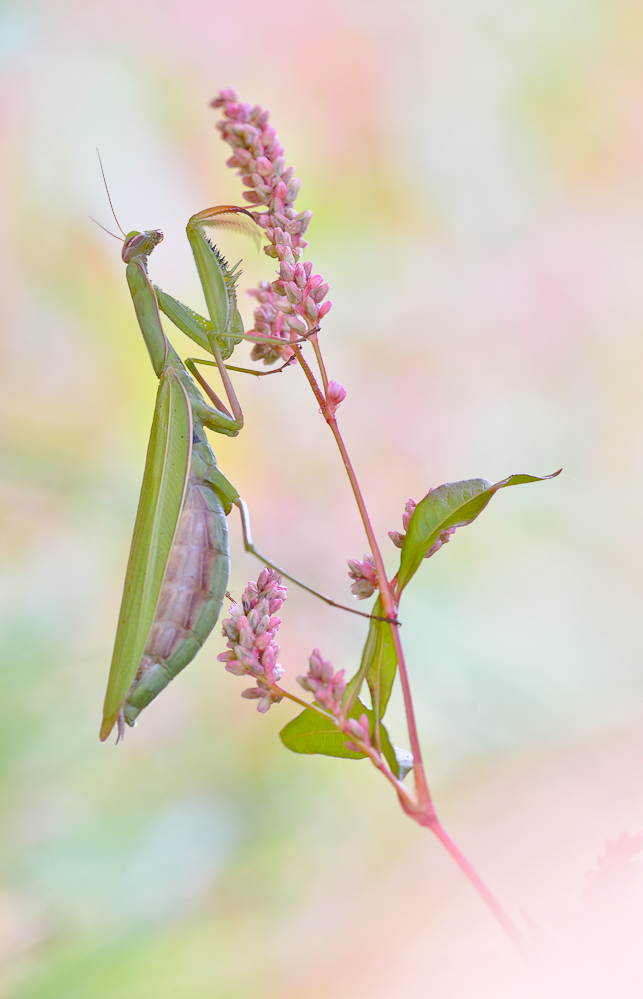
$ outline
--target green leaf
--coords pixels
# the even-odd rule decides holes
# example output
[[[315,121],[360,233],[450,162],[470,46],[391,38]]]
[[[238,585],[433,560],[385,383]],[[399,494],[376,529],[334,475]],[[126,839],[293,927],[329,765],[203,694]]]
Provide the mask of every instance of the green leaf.
[[[377,709],[380,722],[383,718],[391,695],[397,667],[397,655],[393,641],[392,626],[384,622],[376,622],[375,639],[366,674],[366,679],[370,690],[373,707]]]
[[[358,695],[365,677],[370,689],[373,706],[377,707],[380,721],[383,719],[390,697],[397,667],[397,659],[390,625],[374,618],[383,614],[381,598],[379,596],[372,609],[373,616],[371,619],[359,669],[348,683],[344,703]]]
[[[301,754],[317,754],[352,759],[365,759],[365,754],[347,749],[344,744],[349,737],[339,731],[331,720],[320,715],[308,707],[288,723],[280,732],[280,737],[285,746],[292,751]],[[380,724],[380,743],[382,752],[396,777],[399,771],[394,749],[384,726]],[[358,719],[363,713],[368,716],[372,741],[376,744],[374,732],[375,724],[375,714],[358,699],[349,712],[349,717]]]
[[[560,474],[560,470],[550,475],[541,477],[522,474],[512,475],[494,484],[484,479],[474,479],[444,484],[430,491],[417,506],[413,514],[403,543],[398,578],[398,593],[401,593],[419,567],[424,557],[439,539],[440,534],[448,528],[468,525],[479,515],[499,489],[519,484],[548,480]]]

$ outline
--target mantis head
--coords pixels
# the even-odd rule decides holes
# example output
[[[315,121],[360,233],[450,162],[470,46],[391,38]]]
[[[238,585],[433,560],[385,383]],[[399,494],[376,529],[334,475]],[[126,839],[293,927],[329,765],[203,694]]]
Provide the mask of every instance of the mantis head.
[[[122,253],[122,258],[125,263],[129,263],[135,256],[146,256],[151,253],[155,246],[163,240],[163,233],[159,230],[153,230],[144,232],[132,231],[126,235]]]

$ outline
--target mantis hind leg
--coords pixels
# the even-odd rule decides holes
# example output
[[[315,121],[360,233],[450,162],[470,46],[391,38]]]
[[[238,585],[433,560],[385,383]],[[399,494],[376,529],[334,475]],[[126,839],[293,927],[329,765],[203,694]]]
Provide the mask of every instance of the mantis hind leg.
[[[329,605],[366,618],[385,621],[394,624],[399,624],[398,620],[370,614],[340,603],[304,583],[288,573],[281,567],[258,551],[253,542],[252,538],[249,511],[248,507],[235,488],[217,467],[213,466],[208,473],[208,480],[216,491],[223,504],[224,509],[227,515],[234,504],[239,509],[245,550],[251,553],[265,565],[271,568],[296,585],[320,599]]]
[[[275,563],[267,558],[256,549],[252,540],[248,506],[239,495],[234,502],[240,512],[245,550],[251,553],[262,562],[296,585],[320,599],[329,605],[372,620],[378,620],[387,622],[391,624],[400,624],[396,619],[391,619],[383,616],[373,615],[342,604],[314,589],[288,573]]]

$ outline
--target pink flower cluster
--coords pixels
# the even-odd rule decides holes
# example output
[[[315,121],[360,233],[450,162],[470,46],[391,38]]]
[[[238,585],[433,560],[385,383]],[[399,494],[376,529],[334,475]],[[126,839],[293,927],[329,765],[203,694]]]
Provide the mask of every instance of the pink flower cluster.
[[[283,697],[275,692],[274,687],[284,674],[284,669],[276,662],[280,649],[274,638],[282,621],[276,614],[286,598],[287,590],[281,583],[281,575],[270,569],[264,567],[256,583],[250,582],[243,594],[241,605],[233,603],[230,609],[230,617],[222,622],[222,634],[226,637],[229,651],[219,655],[218,660],[226,663],[225,669],[236,675],[249,675],[255,679],[256,686],[242,691],[242,697],[259,700],[258,711],[267,712],[271,705],[280,701]]]
[[[342,701],[346,688],[344,677],[345,671],[341,669],[335,674],[332,662],[323,660],[319,649],[315,647],[309,659],[309,669],[305,675],[297,677],[298,683],[306,690],[314,694],[316,702],[322,707],[338,718],[342,716]]]
[[[359,600],[366,599],[372,595],[379,585],[375,561],[371,554],[365,553],[363,561],[352,559],[346,560],[349,567],[349,577],[354,580],[350,588],[352,594]]]
[[[372,748],[368,717],[363,713],[359,719],[346,717],[342,702],[346,689],[345,673],[343,669],[335,672],[332,662],[323,660],[319,649],[315,647],[309,659],[309,668],[306,674],[296,678],[302,687],[313,694],[317,704],[333,715],[338,728],[344,735],[354,737],[344,743],[349,750],[362,753],[365,747]],[[358,740],[360,744],[352,740]]]
[[[423,558],[429,558],[437,552],[445,544],[449,542],[450,538],[456,531],[456,526],[447,528],[439,533],[438,537],[434,543]],[[404,531],[408,531],[409,523],[417,505],[416,501],[409,499],[405,505],[405,511],[402,518]],[[402,548],[406,534],[395,531],[391,531],[387,534],[397,548]]]
[[[363,713],[359,719],[349,718],[346,724],[346,730],[362,743],[362,745],[357,744],[351,740],[344,743],[345,747],[349,750],[359,752],[363,751],[364,747],[372,748],[372,742],[370,736],[368,717]]]
[[[255,329],[250,332],[275,339],[275,345],[256,344],[252,352],[252,358],[270,364],[279,358],[287,360],[293,353],[287,342],[312,330],[331,308],[331,302],[322,302],[329,290],[320,275],[312,275],[312,264],[299,262],[307,242],[303,237],[312,216],[310,210],[298,213],[293,206],[302,182],[293,176],[294,168],[286,168],[283,148],[273,127],[268,123],[269,113],[258,106],[240,102],[237,92],[227,87],[211,103],[212,107],[222,108],[225,118],[216,124],[224,138],[235,150],[226,165],[237,168],[244,184],[252,190],[244,192],[245,199],[254,205],[267,207],[267,211],[254,216],[264,230],[269,243],[264,249],[266,254],[280,261],[279,278],[272,283],[264,282],[250,293],[259,300],[259,306],[255,311]]]

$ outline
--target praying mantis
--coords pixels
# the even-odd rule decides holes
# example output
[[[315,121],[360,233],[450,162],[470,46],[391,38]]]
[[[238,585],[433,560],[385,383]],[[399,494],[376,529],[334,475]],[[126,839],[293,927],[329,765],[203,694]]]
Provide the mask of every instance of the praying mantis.
[[[187,230],[210,317],[208,321],[151,283],[147,269],[148,256],[164,237],[159,229],[125,234],[122,256],[135,311],[159,385],[105,700],[100,738],[104,741],[117,723],[119,741],[127,724],[133,726],[138,715],[196,655],[215,626],[226,592],[230,565],[227,517],[234,504],[240,509],[245,548],[266,564],[333,606],[343,606],[296,580],[258,552],[252,543],[247,506],[235,488],[219,469],[203,428],[235,437],[243,426],[243,414],[224,362],[242,339],[262,343],[270,340],[245,334],[236,299],[237,267],[231,268],[204,232],[206,227],[233,226],[253,235],[259,233],[255,221],[246,209],[225,205],[202,211],[189,220]],[[167,339],[161,322],[160,310],[191,339],[213,356],[215,361],[190,358],[183,362]],[[227,408],[196,369],[196,363],[217,366],[231,411]],[[209,399],[207,403],[196,383]],[[370,617],[352,608],[343,608]]]

